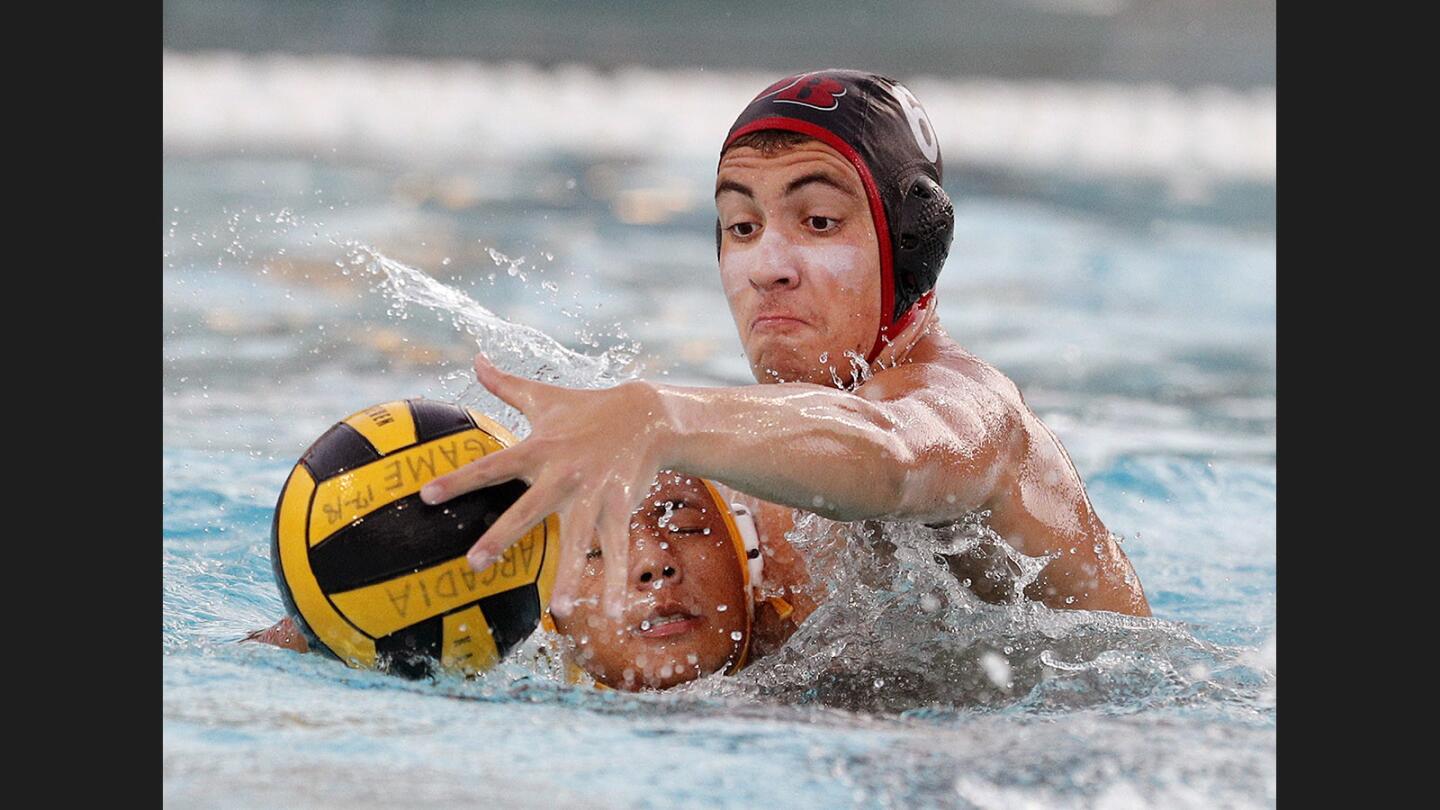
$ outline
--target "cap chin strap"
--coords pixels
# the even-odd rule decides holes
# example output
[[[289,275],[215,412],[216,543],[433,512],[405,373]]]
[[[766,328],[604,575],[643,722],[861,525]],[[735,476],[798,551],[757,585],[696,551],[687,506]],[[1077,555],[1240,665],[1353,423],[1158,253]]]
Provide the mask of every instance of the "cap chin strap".
[[[934,289],[923,294],[898,320],[888,326],[884,325],[882,312],[882,324],[877,334],[875,342],[866,359],[866,363],[873,363],[886,346],[917,319],[922,311],[928,308],[934,297]]]

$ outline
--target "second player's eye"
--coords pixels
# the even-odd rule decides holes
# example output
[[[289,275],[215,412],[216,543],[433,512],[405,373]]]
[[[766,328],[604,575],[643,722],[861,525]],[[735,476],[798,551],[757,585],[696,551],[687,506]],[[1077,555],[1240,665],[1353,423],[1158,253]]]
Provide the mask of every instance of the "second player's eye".
[[[701,534],[706,533],[703,519],[698,508],[682,500],[678,499],[656,503],[660,528],[671,534]]]
[[[820,231],[829,231],[834,229],[838,224],[838,220],[828,217],[819,215],[807,217],[807,223],[813,230]]]
[[[758,224],[751,222],[739,222],[731,225],[728,229],[735,236],[741,238],[746,238],[753,235],[758,229]]]

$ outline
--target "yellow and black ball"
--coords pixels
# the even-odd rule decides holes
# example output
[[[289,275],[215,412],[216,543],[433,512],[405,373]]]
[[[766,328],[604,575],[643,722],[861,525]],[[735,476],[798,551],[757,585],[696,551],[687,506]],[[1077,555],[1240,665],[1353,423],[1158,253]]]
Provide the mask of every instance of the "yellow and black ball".
[[[312,646],[354,666],[374,667],[411,677],[427,676],[436,666],[469,674],[486,670],[532,633],[548,603],[559,550],[557,517],[550,515],[483,572],[472,572],[464,555],[478,537],[527,489],[523,482],[513,481],[469,493],[440,505],[424,505],[417,492],[426,482],[517,441],[506,429],[480,413],[451,404],[415,399],[385,403],[357,412],[328,430],[305,452],[292,471],[277,504],[272,533],[272,560],[285,607]]]

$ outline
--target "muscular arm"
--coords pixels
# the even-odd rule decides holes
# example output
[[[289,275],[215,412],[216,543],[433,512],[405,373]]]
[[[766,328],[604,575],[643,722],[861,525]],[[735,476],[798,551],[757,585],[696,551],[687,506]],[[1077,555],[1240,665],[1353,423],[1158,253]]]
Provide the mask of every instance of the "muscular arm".
[[[872,518],[940,523],[980,509],[991,512],[991,527],[1021,552],[1035,556],[1074,546],[1082,558],[1105,534],[1063,449],[1026,408],[1014,386],[998,372],[956,347],[928,347],[923,340],[908,364],[882,370],[853,393],[807,384],[781,384],[713,389],[676,387],[636,381],[601,390],[565,389],[503,373],[477,355],[476,376],[487,389],[528,417],[533,431],[525,440],[431,481],[419,493],[426,504],[439,504],[461,493],[508,480],[523,479],[532,486],[484,532],[468,554],[472,568],[482,570],[547,514],[557,513],[562,527],[560,562],[551,609],[561,617],[573,609],[585,558],[596,541],[615,566],[607,565],[603,599],[607,610],[618,613],[622,605],[628,547],[625,527],[636,501],[660,469],[674,469],[714,479],[763,499],[808,510],[842,522]],[[1069,607],[1085,607],[1084,590],[1095,569],[1081,564],[1077,577],[1056,590],[1056,598]]]
[[[834,520],[849,521],[874,518],[918,520],[931,523],[950,520],[984,506],[1006,481],[1014,444],[1014,414],[1000,398],[959,372],[931,364],[915,364],[882,371],[853,393],[802,383],[724,388],[655,387],[670,429],[659,451],[669,467],[712,478],[771,502],[807,509]]]
[[[673,466],[722,481],[773,503],[808,509],[839,521],[878,518],[942,523],[980,509],[990,511],[989,526],[1022,554],[1052,558],[1024,595],[1054,608],[1093,609],[1148,616],[1150,611],[1132,565],[1092,509],[1079,476],[1059,441],[1024,404],[1018,391],[1003,375],[982,363],[962,361],[959,368],[931,363],[884,370],[854,394],[808,385],[772,385],[734,389],[660,389],[660,399],[676,402],[667,412],[677,426],[675,442],[684,450]],[[984,599],[1006,601],[1014,596],[1013,575],[999,549],[987,548],[985,558],[949,560],[959,579],[968,579]],[[983,567],[962,575],[957,568]]]

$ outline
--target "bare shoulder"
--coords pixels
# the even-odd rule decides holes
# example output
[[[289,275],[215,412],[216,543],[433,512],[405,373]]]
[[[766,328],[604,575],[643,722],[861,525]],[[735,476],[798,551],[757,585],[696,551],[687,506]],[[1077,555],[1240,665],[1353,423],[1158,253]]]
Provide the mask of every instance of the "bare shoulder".
[[[949,398],[957,398],[973,405],[983,405],[989,410],[1003,411],[1018,415],[1028,410],[1017,386],[1005,375],[993,366],[968,351],[943,333],[921,339],[905,363],[881,370],[856,390],[857,394],[873,401],[889,401],[909,397],[917,398],[936,404],[944,404]]]
[[[1026,594],[1053,607],[1097,609],[1149,616],[1149,608],[1132,566],[1095,512],[1079,474],[1062,443],[1025,402],[1017,386],[1006,375],[943,335],[922,340],[908,363],[876,374],[866,386],[876,386],[868,399],[909,404],[901,410],[921,424],[924,417],[945,423],[952,444],[937,443],[934,454],[952,474],[936,477],[953,492],[988,511],[988,526],[1024,555],[1053,558]]]
[[[856,392],[871,402],[886,403],[895,431],[911,442],[912,458],[945,465],[951,472],[967,479],[961,489],[970,493],[960,499],[977,506],[986,502],[997,489],[1004,489],[1015,472],[1037,426],[1016,385],[1008,377],[940,332],[921,339],[905,363],[878,372]]]
[[[990,431],[1003,431],[1005,451],[1001,454],[1009,474],[998,477],[1006,483],[988,505],[995,510],[997,522],[1005,522],[1004,512],[1033,511],[1027,504],[1047,504],[1050,520],[1060,520],[1058,513],[1064,513],[1063,523],[1073,525],[1079,519],[1093,532],[1101,529],[1093,514],[1080,477],[1059,439],[1029,407],[1017,385],[999,370],[945,337],[928,346],[915,363],[930,366],[927,376],[937,381],[944,380],[957,399],[968,403],[970,413],[979,413],[994,422]]]

